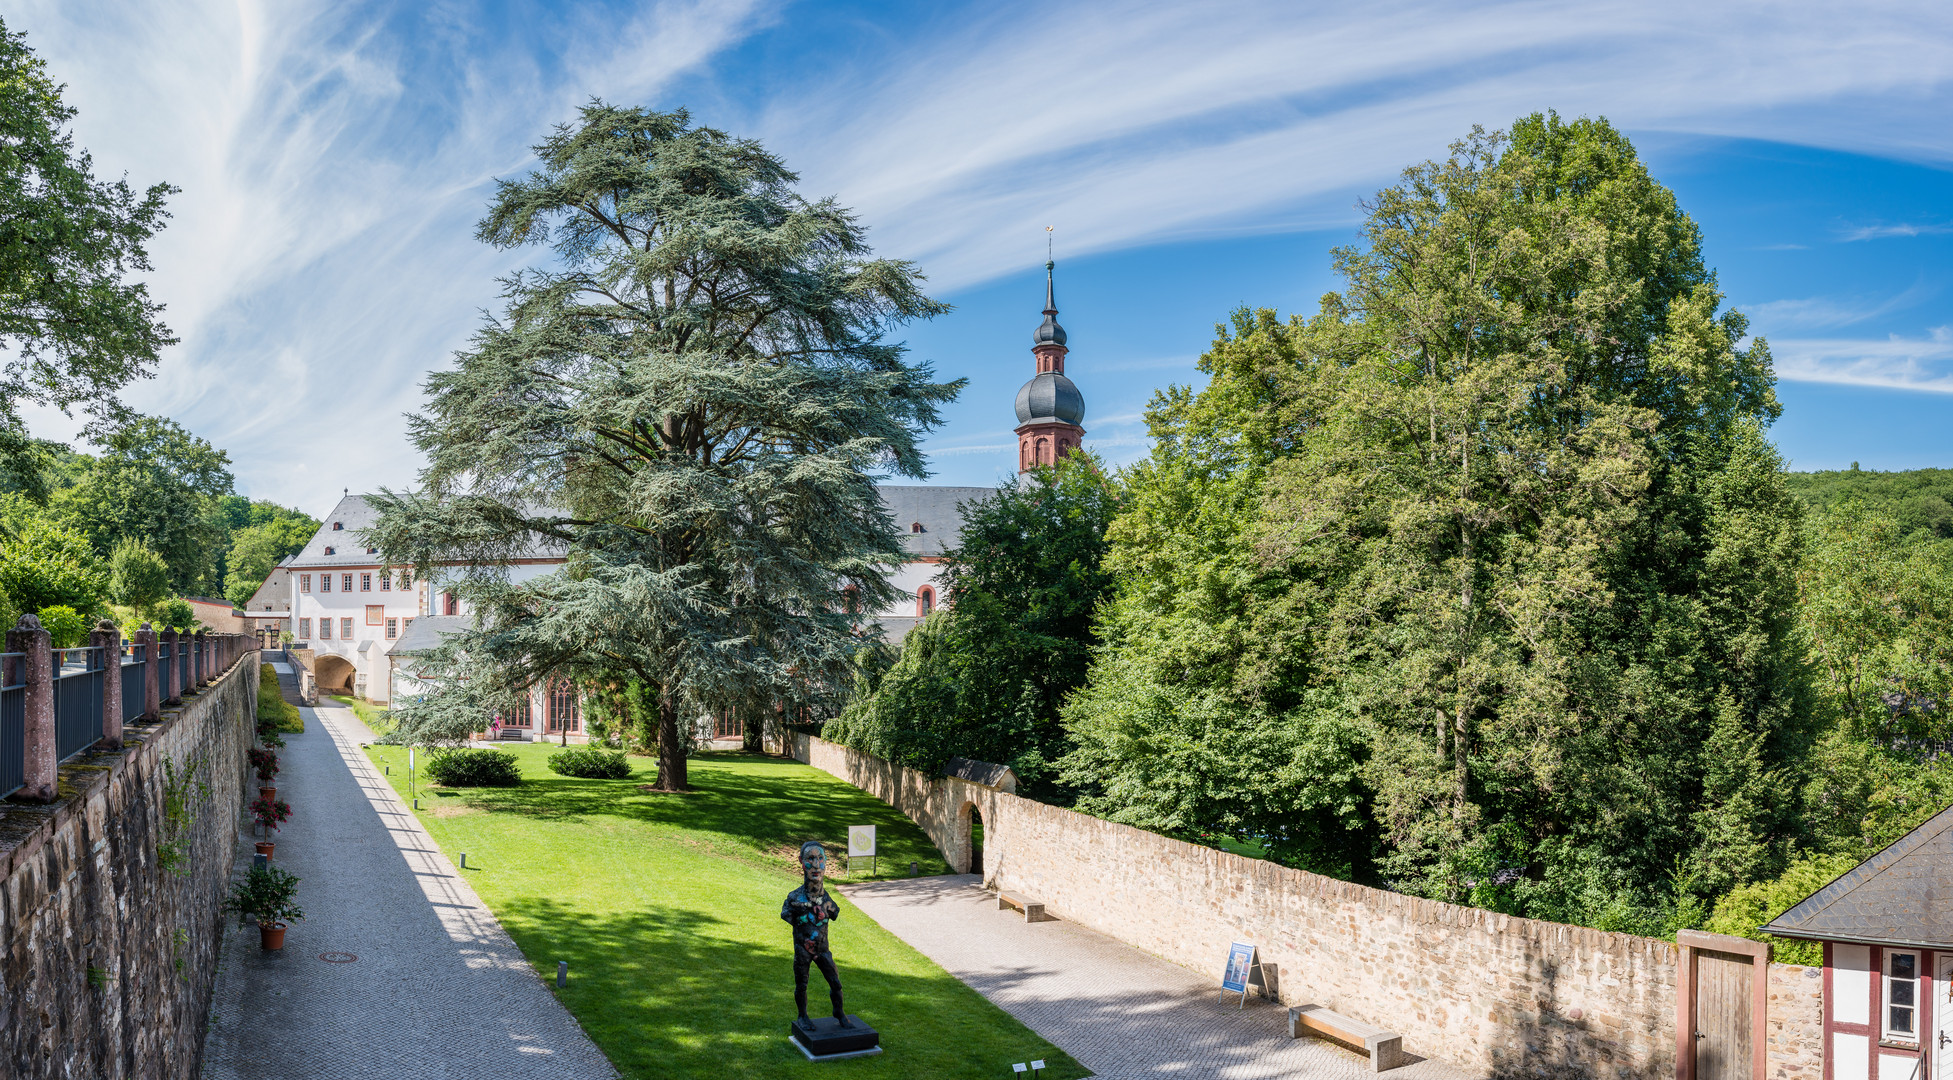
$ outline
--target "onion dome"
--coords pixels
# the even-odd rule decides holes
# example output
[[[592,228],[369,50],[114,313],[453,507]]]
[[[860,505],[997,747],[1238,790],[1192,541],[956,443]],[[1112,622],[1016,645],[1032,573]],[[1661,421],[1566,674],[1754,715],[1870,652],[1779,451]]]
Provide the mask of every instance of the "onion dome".
[[[1019,424],[1059,421],[1080,426],[1085,415],[1085,405],[1082,394],[1073,382],[1065,375],[1053,372],[1044,372],[1037,375],[1021,387],[1016,397],[1015,410]],[[1062,342],[1062,329],[1058,340]],[[1046,324],[1056,326],[1051,321]]]
[[[1055,305],[1054,288],[1052,280],[1053,262],[1047,260],[1047,303],[1043,313],[1045,318],[1034,334],[1033,347],[1048,345],[1065,346],[1067,338],[1065,331],[1056,319],[1057,311]]]

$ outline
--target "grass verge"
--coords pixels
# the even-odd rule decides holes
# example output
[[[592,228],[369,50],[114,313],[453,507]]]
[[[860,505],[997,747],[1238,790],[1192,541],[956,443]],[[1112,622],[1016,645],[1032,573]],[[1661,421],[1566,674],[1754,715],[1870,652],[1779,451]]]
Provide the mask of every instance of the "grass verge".
[[[294,734],[304,733],[304,721],[298,708],[283,698],[275,671],[269,663],[262,663],[260,667],[260,681],[257,712],[258,723],[272,722],[276,724],[279,732]]]
[[[556,961],[570,962],[570,986],[556,993],[621,1072],[629,1078],[828,1077],[838,1066],[806,1062],[784,1039],[793,1016],[790,932],[778,916],[783,898],[799,881],[793,853],[808,838],[844,846],[848,824],[876,824],[884,877],[904,876],[912,859],[927,873],[948,872],[939,852],[907,817],[840,780],[795,762],[739,754],[703,756],[690,762],[691,795],[650,794],[655,765],[636,757],[632,776],[617,781],[561,777],[546,769],[551,745],[498,746],[517,756],[525,782],[507,789],[419,788],[421,821],[452,860],[468,852],[467,878],[552,988]],[[882,1031],[886,1053],[844,1063],[849,1075],[927,1080],[1010,1075],[1009,1064],[1042,1057],[1050,1080],[1085,1076],[1078,1064],[841,899],[832,936],[850,1008]],[[407,798],[406,749],[373,745],[367,751]],[[814,1011],[825,1011],[826,987],[816,973],[809,988]]]

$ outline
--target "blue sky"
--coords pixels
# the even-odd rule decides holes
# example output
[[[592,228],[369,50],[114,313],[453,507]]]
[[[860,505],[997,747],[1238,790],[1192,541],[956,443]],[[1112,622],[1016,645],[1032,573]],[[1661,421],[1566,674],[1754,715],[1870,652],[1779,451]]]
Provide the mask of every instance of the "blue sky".
[[[1192,362],[1236,305],[1307,311],[1334,282],[1327,252],[1352,238],[1359,199],[1468,130],[1544,109],[1612,118],[1699,222],[1726,295],[1773,345],[1786,412],[1774,435],[1793,468],[1953,466],[1946,431],[1953,413],[1953,8],[1943,3],[1569,3],[1161,4],[1130,1],[890,5],[749,0],[587,3],[14,0],[4,18],[39,50],[82,112],[75,131],[103,172],[182,186],[150,280],[183,340],[128,401],[174,418],[233,454],[240,490],[323,513],[340,491],[410,484],[418,463],[403,434],[423,376],[462,345],[496,295],[494,279],[538,255],[492,253],[471,237],[494,180],[528,167],[528,146],[588,98],[691,108],[702,121],[763,140],[801,173],[808,194],[834,194],[860,213],[880,251],[918,261],[955,313],[904,333],[918,355],[972,384],[929,443],[939,483],[992,483],[1013,464],[1010,399],[1033,368],[1027,345],[1040,308],[1045,225],[1057,230],[1059,300],[1088,410],[1088,442],[1117,463],[1145,453],[1140,411],[1157,387],[1199,378]],[[66,438],[73,425],[58,414],[35,415],[38,431]]]

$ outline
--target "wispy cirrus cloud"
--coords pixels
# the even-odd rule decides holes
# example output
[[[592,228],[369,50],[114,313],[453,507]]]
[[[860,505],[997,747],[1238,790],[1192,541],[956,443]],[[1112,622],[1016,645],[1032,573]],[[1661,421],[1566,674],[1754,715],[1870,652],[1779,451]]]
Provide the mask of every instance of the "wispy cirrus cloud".
[[[1800,339],[1772,340],[1771,347],[1780,377],[1793,380],[1953,394],[1953,327],[1940,326],[1923,337],[1888,336],[1882,339]]]
[[[1846,230],[1840,238],[1847,243],[1877,239],[1916,237],[1920,236],[1953,234],[1953,225],[1899,223],[1888,225],[1862,226]]]
[[[400,414],[418,406],[418,382],[465,342],[496,295],[494,277],[536,256],[488,251],[471,234],[494,181],[528,167],[528,146],[592,95],[662,106],[698,102],[701,119],[764,140],[802,173],[809,193],[835,193],[861,213],[882,251],[921,261],[937,290],[954,290],[1041,258],[1042,225],[1057,224],[1066,255],[1116,251],[1173,239],[1351,225],[1355,200],[1480,122],[1493,127],[1542,108],[1606,116],[1631,131],[1770,139],[1940,163],[1953,161],[1953,8],[1935,0],[1887,0],[1859,5],[1538,0],[1323,5],[1024,2],[903,10],[899,34],[888,12],[850,12],[864,32],[802,45],[798,22],[830,10],[755,0],[348,2],[309,0],[22,0],[6,18],[40,50],[82,111],[77,133],[107,172],[182,184],[171,228],[156,242],[154,286],[183,340],[157,381],[130,391],[132,404],[176,417],[235,454],[243,488],[318,508],[342,487],[408,483],[416,465]],[[1815,340],[1799,355],[1813,370],[1911,378],[1897,352],[1876,361]],[[1850,301],[1789,301],[1772,316],[1793,329],[1854,325]],[[989,432],[962,432],[966,453],[1001,443]]]
[[[1767,335],[1779,327],[1797,329],[1817,329],[1853,325],[1881,318],[1916,306],[1936,294],[1938,290],[1925,282],[1920,282],[1894,295],[1882,298],[1843,297],[1829,296],[1777,300],[1746,306],[1742,310],[1751,318],[1753,331]]]

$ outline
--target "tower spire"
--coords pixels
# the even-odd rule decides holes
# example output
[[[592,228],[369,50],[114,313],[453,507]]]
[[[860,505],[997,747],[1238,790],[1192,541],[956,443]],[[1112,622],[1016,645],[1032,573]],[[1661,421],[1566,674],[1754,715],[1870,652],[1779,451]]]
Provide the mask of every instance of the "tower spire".
[[[1047,298],[1045,308],[1042,313],[1048,316],[1053,316],[1057,314],[1053,281],[1053,272],[1055,264],[1052,257],[1052,227],[1047,226],[1047,261],[1046,265],[1047,275]]]

